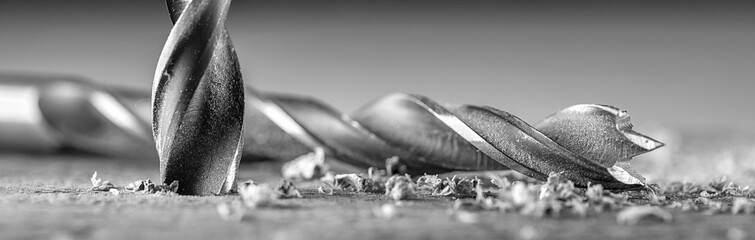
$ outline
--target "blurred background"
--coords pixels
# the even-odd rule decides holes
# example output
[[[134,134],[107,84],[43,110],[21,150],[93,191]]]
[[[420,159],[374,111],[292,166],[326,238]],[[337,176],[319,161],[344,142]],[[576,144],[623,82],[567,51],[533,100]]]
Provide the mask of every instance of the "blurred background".
[[[239,56],[246,83],[262,90],[306,95],[318,98],[347,113],[373,99],[392,92],[418,93],[442,102],[488,105],[510,112],[533,124],[552,112],[576,103],[598,103],[614,105],[630,112],[637,130],[667,143],[666,147],[635,160],[639,170],[655,180],[706,180],[722,174],[754,184],[755,168],[755,110],[755,2],[693,2],[687,1],[567,2],[553,3],[497,1],[484,2],[476,1],[236,1],[232,4],[227,25]],[[149,91],[160,51],[172,26],[163,1],[5,1],[0,10],[0,72],[74,75],[104,84]]]

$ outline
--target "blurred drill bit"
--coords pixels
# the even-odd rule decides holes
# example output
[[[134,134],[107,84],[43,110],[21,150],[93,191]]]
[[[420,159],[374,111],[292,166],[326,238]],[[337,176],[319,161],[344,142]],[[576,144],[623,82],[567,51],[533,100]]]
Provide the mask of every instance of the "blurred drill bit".
[[[148,100],[141,101],[128,91],[115,92],[98,85],[75,78],[24,74],[0,74],[0,149],[19,151],[48,152],[70,149],[124,158],[147,158],[156,156],[148,122],[149,113],[139,106],[148,106]]]
[[[167,184],[175,181],[179,182],[178,194],[200,195],[223,194],[232,190],[235,184],[236,173],[241,155],[244,109],[244,89],[236,54],[224,25],[230,4],[230,0],[206,0],[200,1],[178,0],[167,0],[171,19],[174,23],[157,64],[152,94],[153,106],[153,132],[160,161],[161,182]]]

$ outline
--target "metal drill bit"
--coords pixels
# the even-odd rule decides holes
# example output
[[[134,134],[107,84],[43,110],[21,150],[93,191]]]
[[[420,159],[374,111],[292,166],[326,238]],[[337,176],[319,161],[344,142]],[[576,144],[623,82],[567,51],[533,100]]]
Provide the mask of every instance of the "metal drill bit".
[[[549,172],[563,172],[563,176],[583,187],[591,183],[615,189],[640,187],[644,180],[632,170],[628,163],[630,157],[662,147],[662,143],[633,131],[627,114],[614,107],[591,104],[575,105],[550,116],[540,124],[540,131],[511,114],[494,108],[466,105],[457,106],[443,105],[423,96],[406,94],[395,94],[376,100],[350,115],[345,115],[316,100],[300,97],[266,94],[247,90],[247,117],[253,124],[247,124],[245,152],[271,158],[290,159],[320,147],[330,156],[361,167],[380,167],[386,158],[398,156],[412,174],[447,172],[453,170],[481,170],[512,169],[533,178],[546,181]]]
[[[35,152],[52,152],[65,149],[94,153],[123,158],[150,158],[156,156],[148,122],[149,112],[138,109],[139,102],[129,98],[132,91],[113,91],[96,84],[76,78],[63,76],[48,76],[29,74],[7,74],[0,74],[0,149]]]
[[[199,1],[177,0],[167,0],[168,6],[174,24],[157,65],[152,93],[153,105],[153,132],[160,161],[161,181],[166,184],[175,181],[179,182],[178,193],[196,195],[224,194],[232,190],[235,184],[236,172],[241,155],[244,106],[244,92],[243,83],[236,54],[224,25],[231,0],[205,0]]]

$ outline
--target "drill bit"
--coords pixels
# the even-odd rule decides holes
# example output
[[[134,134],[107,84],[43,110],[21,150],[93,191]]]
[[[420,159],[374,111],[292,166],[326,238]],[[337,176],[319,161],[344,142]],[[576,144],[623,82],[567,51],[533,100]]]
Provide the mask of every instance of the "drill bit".
[[[585,187],[591,184],[602,184],[609,189],[624,189],[642,186],[644,179],[633,171],[628,162],[632,157],[662,147],[662,143],[631,130],[628,114],[614,107],[604,105],[582,104],[569,107],[546,118],[537,129],[511,114],[494,108],[468,105],[455,106],[440,104],[424,96],[407,94],[393,94],[372,102],[350,115],[345,115],[318,101],[308,98],[260,93],[250,89],[247,93],[247,118],[254,120],[246,125],[245,151],[269,158],[289,159],[317,148],[323,149],[327,155],[360,167],[381,167],[387,158],[398,156],[411,174],[438,173],[456,170],[488,170],[511,169],[536,179],[546,180],[550,172],[559,172],[578,186]]]
[[[130,98],[132,91],[115,91],[87,81],[71,77],[61,76],[47,76],[27,74],[7,74],[0,74],[0,149],[17,151],[44,152],[52,152],[62,150],[72,150],[125,158],[148,158],[156,156],[155,152],[150,150],[153,146],[148,120],[149,113],[138,108],[139,100]]]
[[[166,184],[175,181],[179,182],[178,194],[202,195],[223,194],[234,189],[237,169],[241,157],[244,105],[244,92],[243,83],[236,54],[224,24],[231,0],[167,0],[173,26],[158,61],[152,90],[153,116],[153,133],[160,162],[161,181]]]

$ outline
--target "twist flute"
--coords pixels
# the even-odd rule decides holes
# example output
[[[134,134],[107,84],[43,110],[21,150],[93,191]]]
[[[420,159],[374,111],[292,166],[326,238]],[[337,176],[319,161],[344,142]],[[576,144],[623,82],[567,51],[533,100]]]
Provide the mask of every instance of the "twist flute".
[[[550,172],[559,172],[579,186],[598,183],[609,189],[624,189],[642,186],[644,179],[633,171],[628,162],[632,157],[662,147],[662,143],[632,130],[629,114],[612,106],[589,104],[576,105],[550,115],[535,128],[513,115],[490,107],[465,105],[458,106],[444,105],[422,96],[406,94],[393,94],[372,102],[350,115],[344,115],[316,100],[299,97],[265,94],[249,89],[247,93],[246,126],[245,152],[271,158],[290,159],[320,147],[330,156],[361,167],[381,167],[387,157],[398,156],[411,174],[436,173],[458,170],[488,170],[511,169],[536,179],[545,180]]]
[[[205,0],[199,1],[177,0],[169,0],[168,5],[174,25],[158,61],[152,93],[153,113],[153,133],[160,162],[161,181],[164,183],[179,182],[178,193],[197,195],[224,194],[232,190],[235,184],[236,172],[241,155],[244,106],[244,94],[243,83],[236,54],[224,25],[231,0]]]

